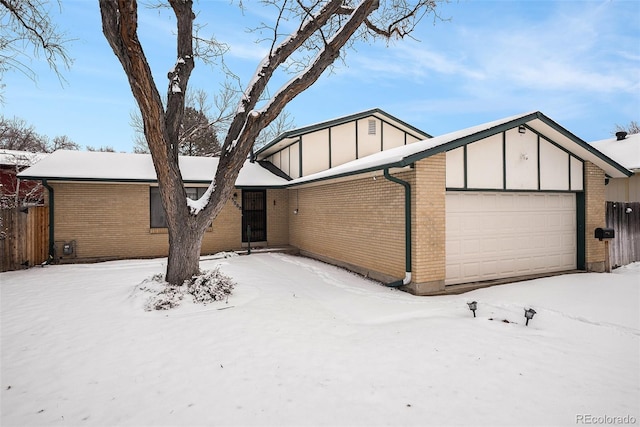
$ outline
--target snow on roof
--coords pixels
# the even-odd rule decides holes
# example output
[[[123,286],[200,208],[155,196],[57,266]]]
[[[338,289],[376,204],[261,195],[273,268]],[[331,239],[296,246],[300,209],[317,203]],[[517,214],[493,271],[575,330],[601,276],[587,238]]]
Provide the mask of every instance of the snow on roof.
[[[591,145],[609,157],[631,170],[636,170],[640,169],[640,134],[633,134],[627,136],[624,140],[618,141],[615,137],[607,139],[591,142]]]
[[[48,155],[47,153],[37,153],[25,151],[13,150],[2,149],[0,152],[0,165],[27,166],[33,165]]]
[[[17,175],[21,178],[59,180],[134,182],[156,182],[156,175],[151,156],[147,154],[115,153],[107,152],[90,152],[63,150],[58,150],[33,166]],[[178,159],[184,182],[199,182],[206,183],[212,180],[217,169],[219,159],[214,157],[190,157],[182,156]],[[257,163],[252,163],[247,160],[242,168],[236,181],[236,186],[280,186],[286,184],[286,180],[275,175]]]

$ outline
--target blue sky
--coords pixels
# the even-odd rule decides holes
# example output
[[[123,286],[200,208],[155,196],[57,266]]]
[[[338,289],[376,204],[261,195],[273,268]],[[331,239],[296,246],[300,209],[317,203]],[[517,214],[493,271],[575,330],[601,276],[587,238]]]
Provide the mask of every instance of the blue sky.
[[[539,110],[584,140],[593,141],[611,137],[616,123],[626,125],[632,120],[640,121],[640,1],[483,1],[461,0],[441,5],[439,11],[445,22],[425,17],[412,39],[391,43],[358,44],[346,56],[346,61],[293,101],[288,108],[298,127],[378,107],[434,136],[516,114]],[[130,113],[136,109],[124,72],[102,34],[98,1],[62,0],[62,14],[54,8],[52,17],[73,41],[67,48],[75,61],[71,69],[62,73],[67,81],[63,86],[45,63],[36,61],[29,64],[39,77],[35,83],[20,73],[8,72],[1,78],[5,86],[2,115],[23,118],[46,136],[66,135],[82,146],[112,146],[119,151],[132,151],[134,133],[129,124]],[[231,46],[225,62],[247,83],[267,47],[254,42],[258,35],[244,30],[269,16],[269,10],[256,2],[246,1],[244,14],[228,1],[201,0],[195,7],[201,12],[196,22],[207,23],[206,30]],[[141,36],[161,94],[167,90],[166,74],[176,61],[172,21],[166,13],[141,10]],[[220,87],[219,71],[198,62],[190,85],[213,93]]]

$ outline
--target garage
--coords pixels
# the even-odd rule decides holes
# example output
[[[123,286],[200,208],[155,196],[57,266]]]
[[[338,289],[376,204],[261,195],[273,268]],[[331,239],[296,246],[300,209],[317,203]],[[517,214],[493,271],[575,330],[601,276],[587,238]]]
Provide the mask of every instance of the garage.
[[[502,192],[446,191],[446,285],[465,283],[577,269],[576,193],[530,192]]]

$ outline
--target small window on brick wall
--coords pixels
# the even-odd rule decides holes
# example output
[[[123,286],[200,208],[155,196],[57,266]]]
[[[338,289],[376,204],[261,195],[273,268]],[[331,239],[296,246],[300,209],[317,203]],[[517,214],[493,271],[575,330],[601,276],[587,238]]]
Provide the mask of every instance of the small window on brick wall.
[[[167,228],[167,223],[165,213],[162,205],[160,193],[158,187],[150,187],[150,228]],[[185,189],[188,197],[194,200],[196,200],[202,196],[206,191],[208,187],[187,187]]]

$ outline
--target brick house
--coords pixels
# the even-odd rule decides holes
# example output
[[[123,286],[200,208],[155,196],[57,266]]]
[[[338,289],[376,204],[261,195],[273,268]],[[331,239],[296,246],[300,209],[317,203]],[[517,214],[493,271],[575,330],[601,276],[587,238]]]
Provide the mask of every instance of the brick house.
[[[34,153],[25,151],[0,149],[0,207],[4,208],[31,205],[40,205],[44,204],[44,192],[42,187],[38,181],[22,180],[18,181],[17,176],[19,172],[36,163],[47,155],[43,153]]]
[[[416,294],[438,294],[453,285],[575,270],[604,271],[604,243],[593,238],[593,229],[605,226],[604,199],[605,177],[622,178],[632,173],[539,112],[511,117],[434,138],[384,112],[376,109],[284,133],[255,153],[255,162],[246,161],[236,183],[237,190],[203,240],[202,254],[240,249],[248,238],[262,246],[291,245],[306,255],[345,267]],[[167,238],[155,188],[155,175],[149,155],[66,152],[62,151],[22,173],[21,177],[42,180],[55,203],[53,236],[57,246],[69,247],[68,254],[56,252],[56,258],[86,260],[163,256],[167,254]],[[181,168],[190,195],[197,198],[214,172],[217,160],[209,158],[182,158]],[[246,235],[246,225],[251,225],[251,235]]]

